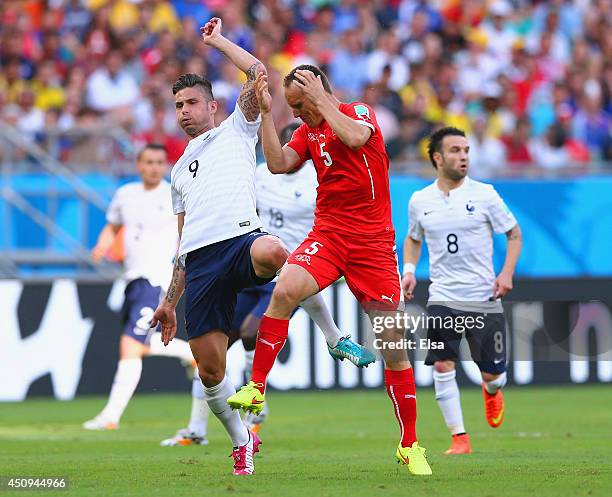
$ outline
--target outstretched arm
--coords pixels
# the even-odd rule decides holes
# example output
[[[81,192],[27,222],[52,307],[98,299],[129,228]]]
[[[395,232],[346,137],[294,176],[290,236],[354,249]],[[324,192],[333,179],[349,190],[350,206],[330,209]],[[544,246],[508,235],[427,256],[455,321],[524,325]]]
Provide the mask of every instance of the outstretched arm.
[[[246,74],[247,80],[243,86],[242,90],[238,99],[238,104],[241,110],[248,121],[252,122],[256,120],[259,113],[259,108],[255,94],[254,83],[258,73],[266,73],[265,67],[257,58],[222,35],[222,23],[221,19],[215,17],[208,21],[205,26],[201,28],[202,36],[204,43],[220,51],[237,67]]]

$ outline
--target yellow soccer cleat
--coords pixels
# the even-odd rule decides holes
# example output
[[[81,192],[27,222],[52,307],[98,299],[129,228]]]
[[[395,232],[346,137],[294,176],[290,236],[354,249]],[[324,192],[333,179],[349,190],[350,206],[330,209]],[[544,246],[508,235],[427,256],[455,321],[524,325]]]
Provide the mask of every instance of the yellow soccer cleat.
[[[407,465],[408,469],[411,474],[424,476],[432,474],[432,471],[425,457],[425,453],[426,449],[418,445],[418,442],[414,442],[411,447],[404,447],[398,446],[396,456],[399,463]]]
[[[237,392],[228,398],[227,402],[232,409],[242,409],[243,411],[259,415],[263,408],[265,400],[264,396],[259,389],[263,385],[255,383],[251,381]]]

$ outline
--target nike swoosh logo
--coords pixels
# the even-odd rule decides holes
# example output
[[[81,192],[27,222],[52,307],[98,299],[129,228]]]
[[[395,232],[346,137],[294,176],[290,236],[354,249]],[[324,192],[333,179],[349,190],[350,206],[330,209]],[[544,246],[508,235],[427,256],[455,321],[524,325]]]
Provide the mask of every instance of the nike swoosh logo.
[[[424,214],[425,216],[433,212],[433,210],[429,211],[425,211]]]
[[[262,404],[264,403],[263,399],[262,401],[257,400],[256,397],[253,397],[252,401],[251,399],[251,404],[256,405]]]
[[[499,414],[496,418],[492,418],[492,420],[494,424],[498,424],[501,420],[503,416],[505,411],[505,407],[503,407]]]

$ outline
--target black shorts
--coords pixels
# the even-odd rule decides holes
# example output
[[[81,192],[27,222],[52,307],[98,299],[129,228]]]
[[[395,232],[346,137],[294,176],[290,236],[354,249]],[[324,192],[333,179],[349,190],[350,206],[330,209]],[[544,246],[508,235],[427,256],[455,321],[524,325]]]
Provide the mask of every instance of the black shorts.
[[[264,279],[257,277],[251,261],[250,249],[256,238],[269,234],[258,230],[253,232],[206,246],[189,253],[186,258],[185,289],[186,306],[185,321],[188,338],[192,339],[214,330],[219,330],[229,333],[232,327],[238,293],[243,289],[267,283],[275,277]]]
[[[472,358],[481,371],[493,374],[500,374],[506,371],[506,343],[505,320],[503,313],[483,313],[462,311],[439,305],[428,306],[428,327],[427,338],[433,342],[443,342],[444,348],[437,349],[429,348],[425,361],[425,365],[433,365],[435,361],[457,360],[459,356],[459,350],[462,337],[465,336],[468,342]]]

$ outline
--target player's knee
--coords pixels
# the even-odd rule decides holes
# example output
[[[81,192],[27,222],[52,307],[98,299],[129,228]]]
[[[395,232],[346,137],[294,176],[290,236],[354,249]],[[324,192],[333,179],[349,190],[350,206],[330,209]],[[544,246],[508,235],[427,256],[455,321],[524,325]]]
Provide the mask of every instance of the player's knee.
[[[434,370],[439,373],[446,373],[455,370],[455,362],[453,361],[448,360],[446,361],[436,361],[434,364]]]
[[[285,263],[290,253],[289,251],[280,240],[276,240],[270,244],[269,250],[266,252],[267,265],[271,267],[281,268]]]
[[[205,387],[210,388],[222,382],[225,375],[225,371],[221,368],[211,364],[198,364],[198,371],[200,378],[202,382]]]
[[[275,307],[281,307],[285,309],[290,309],[289,313],[298,305],[300,301],[300,297],[297,291],[288,285],[283,285],[277,284],[273,292],[272,298],[272,302]]]

